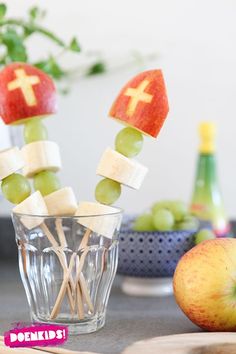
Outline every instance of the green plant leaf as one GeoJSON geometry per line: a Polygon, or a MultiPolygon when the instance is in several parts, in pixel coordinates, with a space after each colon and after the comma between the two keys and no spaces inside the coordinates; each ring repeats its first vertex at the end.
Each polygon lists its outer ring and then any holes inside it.
{"type": "Polygon", "coordinates": [[[76,52],[80,52],[81,50],[80,44],[79,46],[77,39],[75,38],[77,37],[73,37],[70,43],[69,48],[71,50],[76,52]]]}
{"type": "Polygon", "coordinates": [[[87,73],[87,76],[90,76],[105,73],[107,69],[105,63],[101,61],[94,63],[89,69],[87,73]]]}
{"type": "Polygon", "coordinates": [[[29,15],[32,20],[35,20],[38,16],[40,11],[38,7],[36,6],[35,6],[29,9],[29,15]]]}
{"type": "Polygon", "coordinates": [[[0,20],[3,19],[7,11],[7,7],[4,3],[0,3],[0,20]]]}
{"type": "MultiPolygon", "coordinates": [[[[28,47],[26,47],[27,39],[31,35],[36,34],[56,45],[62,48],[58,55],[58,58],[68,51],[72,51],[76,53],[81,52],[81,47],[76,37],[73,37],[68,44],[55,33],[40,24],[40,20],[45,16],[46,12],[37,6],[34,6],[28,10],[27,18],[10,18],[6,16],[7,7],[4,3],[0,3],[0,52],[3,54],[0,57],[0,67],[9,63],[16,61],[28,62],[28,47]]],[[[50,75],[56,80],[67,79],[76,73],[76,71],[81,73],[81,68],[76,68],[73,70],[65,70],[59,63],[56,55],[52,55],[45,59],[31,64],[35,65],[50,75]]],[[[105,64],[102,60],[98,60],[92,64],[87,71],[82,69],[84,75],[94,75],[104,73],[107,69],[105,64]]],[[[67,92],[67,88],[61,88],[64,94],[67,92]]]]}
{"type": "Polygon", "coordinates": [[[23,30],[24,38],[25,38],[29,36],[35,32],[34,28],[31,28],[33,27],[27,24],[25,24],[24,28],[23,26],[23,30]]]}
{"type": "Polygon", "coordinates": [[[31,8],[30,8],[28,12],[29,16],[32,22],[33,21],[43,19],[46,15],[46,10],[43,10],[36,6],[35,6],[31,8]]]}
{"type": "Polygon", "coordinates": [[[55,58],[51,56],[49,59],[35,63],[34,64],[34,65],[48,74],[53,77],[53,78],[58,80],[65,76],[66,74],[65,70],[63,70],[61,66],[56,62],[55,58]]]}
{"type": "Polygon", "coordinates": [[[2,35],[2,42],[5,46],[7,50],[7,58],[11,61],[19,61],[26,62],[27,60],[27,55],[26,48],[23,42],[23,40],[17,32],[12,28],[7,27],[5,32],[2,35]]]}

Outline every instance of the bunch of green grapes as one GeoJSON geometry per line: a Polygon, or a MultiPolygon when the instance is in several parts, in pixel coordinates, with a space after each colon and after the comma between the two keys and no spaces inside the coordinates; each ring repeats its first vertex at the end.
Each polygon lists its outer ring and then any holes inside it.
{"type": "MultiPolygon", "coordinates": [[[[150,212],[138,216],[134,222],[133,229],[140,232],[145,231],[165,231],[188,230],[198,230],[199,224],[198,220],[193,216],[190,213],[187,206],[184,202],[180,201],[161,201],[155,203],[152,207],[150,212]]],[[[215,238],[214,234],[211,230],[201,229],[195,236],[195,243],[197,244],[205,240],[215,238]]]]}
{"type": "Polygon", "coordinates": [[[190,214],[187,206],[184,202],[180,201],[162,201],[154,204],[151,209],[152,212],[141,215],[135,220],[134,225],[134,230],[139,231],[161,231],[184,230],[194,230],[198,228],[198,223],[197,219],[190,214]]]}

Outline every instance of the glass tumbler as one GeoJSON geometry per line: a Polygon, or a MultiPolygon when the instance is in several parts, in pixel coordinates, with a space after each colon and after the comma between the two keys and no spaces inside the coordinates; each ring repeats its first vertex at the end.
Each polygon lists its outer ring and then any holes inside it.
{"type": "Polygon", "coordinates": [[[31,318],[33,322],[61,324],[68,326],[69,333],[74,334],[94,332],[103,327],[105,323],[106,309],[111,288],[116,272],[118,261],[118,234],[122,217],[122,210],[118,209],[114,213],[89,216],[73,216],[63,217],[28,215],[13,213],[12,217],[16,235],[16,240],[18,247],[20,273],[27,297],[30,309],[31,318]]]}

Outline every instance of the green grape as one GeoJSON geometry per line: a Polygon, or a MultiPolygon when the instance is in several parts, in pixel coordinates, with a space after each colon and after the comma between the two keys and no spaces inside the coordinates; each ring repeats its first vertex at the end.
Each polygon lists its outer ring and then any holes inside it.
{"type": "Polygon", "coordinates": [[[43,124],[41,119],[39,118],[33,118],[35,119],[31,119],[25,123],[24,132],[24,139],[26,144],[32,143],[33,142],[43,140],[47,140],[48,136],[47,130],[45,126],[43,124]]]}
{"type": "Polygon", "coordinates": [[[169,209],[172,213],[176,222],[183,220],[183,218],[187,215],[188,211],[187,205],[183,202],[179,201],[172,201],[169,205],[168,209],[169,209]]]}
{"type": "Polygon", "coordinates": [[[172,230],[174,223],[174,218],[171,212],[165,209],[158,209],[153,215],[153,221],[154,225],[158,231],[165,231],[172,230]]]}
{"type": "Polygon", "coordinates": [[[190,215],[186,215],[182,221],[175,224],[177,230],[197,230],[199,226],[199,222],[198,221],[195,217],[190,215]]]}
{"type": "Polygon", "coordinates": [[[133,157],[135,156],[141,151],[143,143],[143,138],[142,134],[138,131],[130,127],[129,127],[122,129],[117,135],[115,141],[115,150],[127,157],[133,157]]]}
{"type": "Polygon", "coordinates": [[[14,173],[7,177],[2,180],[1,188],[4,196],[7,200],[14,204],[18,204],[30,196],[31,192],[31,189],[29,181],[23,176],[20,174],[14,173]]]}
{"type": "Polygon", "coordinates": [[[120,196],[121,192],[121,187],[120,183],[117,182],[107,178],[105,178],[98,183],[95,190],[95,197],[98,202],[109,205],[114,203],[120,196]]]}
{"type": "Polygon", "coordinates": [[[170,201],[162,201],[154,203],[151,209],[153,214],[155,214],[158,210],[163,209],[169,209],[170,206],[172,202],[170,201]]]}
{"type": "Polygon", "coordinates": [[[48,171],[42,171],[34,176],[34,188],[35,190],[39,190],[43,196],[45,196],[61,188],[61,185],[58,177],[54,172],[48,171]]]}
{"type": "Polygon", "coordinates": [[[207,229],[203,229],[201,230],[196,234],[195,239],[195,243],[196,245],[206,240],[215,239],[216,237],[215,235],[211,230],[207,229]]]}
{"type": "Polygon", "coordinates": [[[153,216],[150,214],[143,214],[139,216],[138,216],[134,222],[133,229],[135,231],[155,231],[155,228],[153,222],[153,216]]]}

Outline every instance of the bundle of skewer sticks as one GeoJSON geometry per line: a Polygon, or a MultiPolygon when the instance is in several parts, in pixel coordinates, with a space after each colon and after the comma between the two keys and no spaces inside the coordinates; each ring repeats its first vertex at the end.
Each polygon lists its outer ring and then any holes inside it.
{"type": "Polygon", "coordinates": [[[68,349],[56,347],[36,347],[28,348],[24,347],[12,348],[5,346],[4,340],[4,336],[0,336],[0,353],[3,354],[15,354],[13,353],[22,354],[44,354],[48,353],[55,354],[96,354],[94,353],[68,350],[68,349]]]}
{"type": "MultiPolygon", "coordinates": [[[[79,320],[84,320],[84,303],[86,303],[88,309],[92,314],[94,311],[94,307],[91,300],[86,281],[82,272],[86,256],[89,250],[88,241],[92,230],[87,229],[82,239],[78,250],[81,254],[81,256],[74,252],[73,253],[68,266],[66,256],[63,250],[67,247],[66,239],[62,224],[62,221],[59,217],[56,221],[56,226],[59,242],[59,244],[45,223],[42,223],[41,228],[51,245],[53,250],[57,256],[60,263],[63,269],[63,280],[54,306],[50,315],[50,320],[56,319],[59,314],[64,297],[67,295],[69,303],[71,315],[73,318],[77,312],[79,320]],[[75,280],[72,276],[72,271],[75,265],[77,266],[75,280]]],[[[27,277],[27,258],[24,243],[20,242],[23,262],[23,268],[27,277]]]]}

